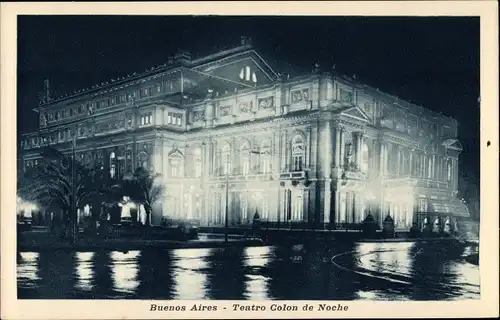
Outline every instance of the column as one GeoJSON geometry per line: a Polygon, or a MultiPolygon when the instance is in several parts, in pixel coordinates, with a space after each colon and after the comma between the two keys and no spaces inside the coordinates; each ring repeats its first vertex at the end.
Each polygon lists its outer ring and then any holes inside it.
{"type": "Polygon", "coordinates": [[[410,150],[409,151],[409,174],[411,178],[413,175],[413,154],[414,150],[412,149],[410,150]]]}
{"type": "Polygon", "coordinates": [[[209,98],[205,100],[205,124],[207,128],[211,128],[213,126],[214,122],[215,112],[213,102],[211,98],[209,98]]]}
{"type": "Polygon", "coordinates": [[[341,163],[340,160],[340,135],[341,127],[338,125],[335,126],[334,135],[334,143],[335,149],[334,166],[337,168],[339,168],[341,163]]]}
{"type": "Polygon", "coordinates": [[[341,127],[339,131],[340,141],[340,150],[339,154],[340,158],[339,161],[340,167],[343,167],[344,163],[345,153],[345,130],[342,128],[341,127]]]}
{"type": "Polygon", "coordinates": [[[334,196],[333,194],[332,204],[334,216],[332,218],[332,222],[340,223],[340,218],[341,214],[340,209],[340,193],[338,190],[334,190],[334,196]]]}
{"type": "Polygon", "coordinates": [[[380,169],[380,174],[382,177],[386,175],[387,165],[387,146],[385,142],[384,141],[380,141],[380,164],[379,171],[380,169]]]}
{"type": "Polygon", "coordinates": [[[458,163],[457,159],[453,159],[452,164],[452,173],[453,191],[456,191],[458,186],[458,163]]]}
{"type": "Polygon", "coordinates": [[[362,132],[358,132],[356,135],[356,165],[361,166],[362,160],[362,150],[363,136],[362,132]]]}
{"type": "Polygon", "coordinates": [[[280,85],[276,88],[275,101],[275,115],[281,115],[282,99],[282,90],[283,86],[280,82],[280,85]]]}
{"type": "MultiPolygon", "coordinates": [[[[309,126],[306,131],[306,137],[305,156],[305,160],[304,167],[307,168],[311,168],[312,149],[312,140],[313,142],[312,135],[312,127],[309,126]]],[[[318,150],[318,143],[320,140],[314,142],[316,147],[316,153],[321,150],[318,150]]],[[[329,140],[330,142],[331,138],[330,136],[329,140]]]]}

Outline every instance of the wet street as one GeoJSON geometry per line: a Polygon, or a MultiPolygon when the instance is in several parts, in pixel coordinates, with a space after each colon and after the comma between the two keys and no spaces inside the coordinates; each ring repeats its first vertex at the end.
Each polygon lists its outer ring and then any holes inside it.
{"type": "Polygon", "coordinates": [[[307,300],[444,300],[479,299],[479,267],[465,261],[465,257],[476,252],[477,248],[446,243],[361,243],[349,245],[305,245],[302,253],[298,255],[289,248],[277,247],[261,247],[209,249],[150,250],[123,252],[71,252],[67,251],[49,252],[22,252],[17,267],[18,297],[22,299],[58,299],[63,298],[86,299],[232,299],[266,300],[270,299],[307,300]]]}

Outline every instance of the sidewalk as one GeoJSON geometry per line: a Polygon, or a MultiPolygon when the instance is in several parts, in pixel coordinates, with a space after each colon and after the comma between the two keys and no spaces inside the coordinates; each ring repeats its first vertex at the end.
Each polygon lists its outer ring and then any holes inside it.
{"type": "Polygon", "coordinates": [[[149,249],[170,249],[193,248],[212,248],[235,247],[260,246],[264,244],[262,240],[257,238],[249,239],[245,239],[234,235],[230,235],[226,244],[224,237],[218,235],[211,237],[204,234],[200,234],[200,238],[195,240],[189,240],[185,241],[179,240],[166,240],[126,239],[122,238],[108,239],[79,239],[76,244],[63,243],[48,234],[44,236],[37,235],[36,237],[26,237],[20,242],[19,251],[23,252],[30,251],[53,250],[93,251],[96,250],[112,250],[123,251],[149,249]]]}

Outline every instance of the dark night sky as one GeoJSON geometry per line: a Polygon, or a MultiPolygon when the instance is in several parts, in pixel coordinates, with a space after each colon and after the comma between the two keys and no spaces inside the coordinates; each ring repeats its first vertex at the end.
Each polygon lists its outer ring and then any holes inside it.
{"type": "Polygon", "coordinates": [[[72,16],[21,16],[18,21],[18,113],[22,110],[22,116],[18,116],[18,127],[21,132],[37,129],[36,113],[30,111],[37,103],[37,94],[42,90],[44,77],[50,79],[52,89],[58,95],[67,93],[134,72],[140,72],[155,65],[162,64],[179,48],[189,51],[196,57],[237,45],[242,35],[251,37],[256,48],[277,72],[303,73],[311,71],[314,62],[318,62],[325,71],[330,71],[334,63],[339,72],[349,75],[355,74],[360,81],[425,107],[456,118],[459,122],[460,139],[464,148],[461,159],[462,169],[466,168],[479,176],[479,109],[477,101],[479,93],[479,18],[447,17],[436,18],[356,17],[150,17],[116,16],[112,17],[72,16]]]}

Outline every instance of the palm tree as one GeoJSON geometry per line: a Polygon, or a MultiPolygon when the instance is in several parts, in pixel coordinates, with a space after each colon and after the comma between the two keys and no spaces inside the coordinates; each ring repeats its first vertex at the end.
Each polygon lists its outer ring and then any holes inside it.
{"type": "Polygon", "coordinates": [[[122,192],[124,196],[128,196],[133,202],[143,205],[146,213],[146,225],[150,225],[152,209],[154,203],[162,198],[164,193],[164,185],[161,183],[160,174],[152,173],[139,166],[131,176],[125,177],[122,183],[122,192]]]}
{"type": "Polygon", "coordinates": [[[109,193],[102,182],[104,178],[100,171],[89,168],[87,168],[77,161],[71,161],[62,155],[58,158],[54,158],[44,157],[36,167],[31,168],[25,172],[19,180],[18,189],[20,195],[26,200],[33,201],[41,205],[58,207],[63,213],[63,219],[70,223],[72,218],[76,218],[76,212],[72,212],[72,206],[74,203],[74,208],[78,208],[90,203],[97,197],[105,195],[109,193]],[[75,167],[73,180],[73,166],[75,167]],[[74,184],[74,196],[73,193],[73,182],[74,184]]]}

